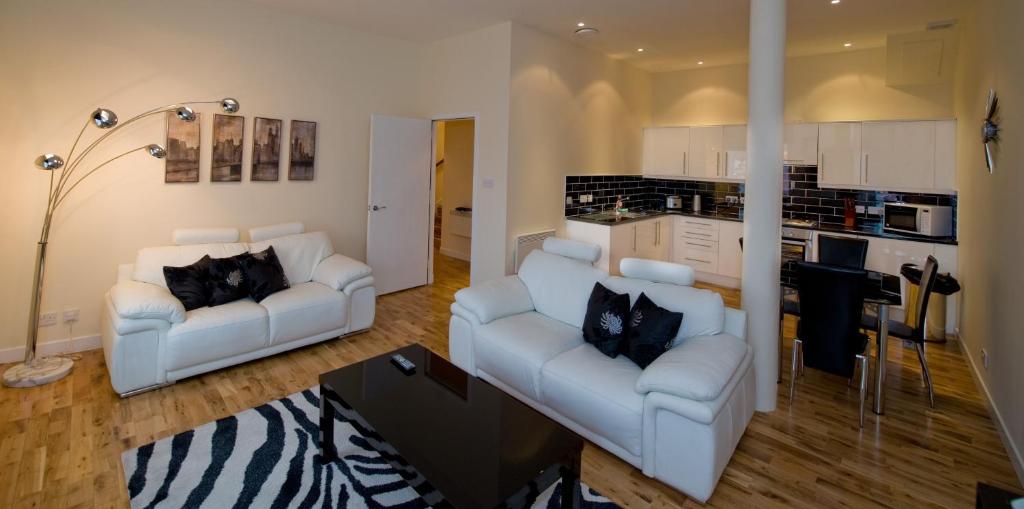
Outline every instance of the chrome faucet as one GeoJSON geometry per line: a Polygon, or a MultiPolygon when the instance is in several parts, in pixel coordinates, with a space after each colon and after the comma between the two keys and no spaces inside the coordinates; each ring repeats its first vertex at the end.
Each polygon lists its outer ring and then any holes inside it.
{"type": "Polygon", "coordinates": [[[616,203],[615,201],[614,211],[616,215],[620,215],[621,214],[621,210],[624,206],[623,200],[621,195],[618,195],[616,203]]]}

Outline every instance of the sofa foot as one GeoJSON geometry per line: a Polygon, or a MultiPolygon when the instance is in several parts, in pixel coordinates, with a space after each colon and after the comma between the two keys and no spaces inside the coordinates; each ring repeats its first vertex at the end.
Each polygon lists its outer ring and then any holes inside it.
{"type": "Polygon", "coordinates": [[[176,382],[167,382],[165,383],[152,385],[130,391],[123,393],[119,393],[119,397],[126,398],[139,394],[151,391],[172,385],[176,382]]]}

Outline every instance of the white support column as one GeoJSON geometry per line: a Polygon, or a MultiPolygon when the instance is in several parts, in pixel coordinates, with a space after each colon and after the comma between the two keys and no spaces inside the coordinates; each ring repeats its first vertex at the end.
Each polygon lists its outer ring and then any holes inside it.
{"type": "Polygon", "coordinates": [[[786,28],[786,0],[751,0],[749,44],[749,88],[748,154],[749,170],[745,185],[744,244],[742,290],[742,308],[748,312],[748,336],[755,352],[756,394],[756,410],[764,412],[776,409],[778,365],[781,241],[783,162],[782,156],[783,136],[784,77],[786,28]]]}

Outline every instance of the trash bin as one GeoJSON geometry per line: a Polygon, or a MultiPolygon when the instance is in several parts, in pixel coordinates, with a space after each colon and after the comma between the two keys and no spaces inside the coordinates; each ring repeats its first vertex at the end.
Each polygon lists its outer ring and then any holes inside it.
{"type": "MultiPolygon", "coordinates": [[[[926,341],[945,343],[947,297],[959,291],[960,287],[959,282],[948,273],[940,274],[936,278],[932,293],[929,298],[928,309],[926,315],[926,341]]],[[[901,275],[907,279],[908,283],[905,323],[911,327],[917,327],[917,305],[920,281],[922,273],[921,269],[913,264],[903,264],[901,268],[901,275]]]]}

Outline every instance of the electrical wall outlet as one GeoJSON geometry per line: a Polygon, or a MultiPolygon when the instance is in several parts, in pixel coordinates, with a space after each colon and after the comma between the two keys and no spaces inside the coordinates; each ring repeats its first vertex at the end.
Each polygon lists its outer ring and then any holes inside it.
{"type": "Polygon", "coordinates": [[[870,206],[867,209],[868,214],[873,215],[883,215],[884,207],[870,206]]]}
{"type": "Polygon", "coordinates": [[[58,315],[56,311],[49,311],[49,312],[40,313],[39,326],[43,327],[52,326],[56,325],[58,320],[58,315]]]}
{"type": "Polygon", "coordinates": [[[856,205],[855,208],[856,213],[861,214],[865,213],[865,206],[863,205],[856,205]]]}
{"type": "Polygon", "coordinates": [[[80,310],[77,308],[71,308],[63,311],[62,319],[65,323],[74,322],[78,322],[80,310]]]}
{"type": "Polygon", "coordinates": [[[984,369],[988,370],[989,368],[989,357],[988,353],[986,349],[982,348],[981,350],[981,354],[982,362],[984,369]]]}

